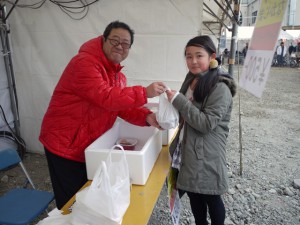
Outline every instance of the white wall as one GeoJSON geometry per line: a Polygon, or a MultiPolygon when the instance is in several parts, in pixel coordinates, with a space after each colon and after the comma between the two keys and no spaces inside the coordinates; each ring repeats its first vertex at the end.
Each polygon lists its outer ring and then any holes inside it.
{"type": "Polygon", "coordinates": [[[201,26],[202,0],[125,0],[102,0],[91,6],[87,17],[82,20],[72,20],[57,7],[48,1],[39,9],[33,9],[15,8],[9,19],[12,31],[12,43],[15,73],[19,101],[21,128],[21,136],[25,141],[30,152],[43,152],[42,146],[38,140],[41,122],[48,105],[53,90],[64,68],[83,42],[102,33],[107,24],[114,20],[118,19],[129,24],[136,31],[135,41],[128,58],[124,62],[124,71],[129,80],[129,84],[139,84],[146,85],[154,81],[164,80],[170,88],[178,89],[187,71],[183,56],[183,50],[186,43],[191,37],[197,35],[201,26]]]}

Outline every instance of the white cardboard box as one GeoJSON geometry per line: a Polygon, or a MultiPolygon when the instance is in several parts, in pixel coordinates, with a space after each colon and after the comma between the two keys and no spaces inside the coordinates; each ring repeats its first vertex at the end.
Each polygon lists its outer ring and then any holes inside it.
{"type": "MultiPolygon", "coordinates": [[[[100,137],[94,141],[91,145],[86,148],[85,153],[88,179],[92,180],[95,172],[97,168],[102,160],[106,160],[108,153],[119,138],[134,138],[139,139],[134,151],[125,151],[125,153],[129,166],[130,177],[133,184],[141,185],[145,185],[155,163],[162,148],[162,139],[161,132],[157,129],[153,127],[141,127],[133,125],[121,119],[118,119],[112,128],[100,137]]],[[[121,150],[112,150],[112,160],[118,160],[122,154],[123,154],[121,150]]]]}

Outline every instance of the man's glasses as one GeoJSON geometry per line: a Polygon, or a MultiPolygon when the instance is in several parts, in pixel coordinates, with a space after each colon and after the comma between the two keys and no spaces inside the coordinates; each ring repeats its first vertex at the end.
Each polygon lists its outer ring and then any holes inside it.
{"type": "Polygon", "coordinates": [[[123,49],[129,49],[131,46],[131,44],[124,42],[120,42],[119,40],[107,38],[110,42],[110,44],[113,44],[111,45],[116,46],[121,45],[123,49]]]}

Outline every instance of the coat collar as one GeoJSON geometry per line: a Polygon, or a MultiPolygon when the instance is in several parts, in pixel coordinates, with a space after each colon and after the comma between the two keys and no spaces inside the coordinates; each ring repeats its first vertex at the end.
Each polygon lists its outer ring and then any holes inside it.
{"type": "Polygon", "coordinates": [[[233,97],[234,96],[235,96],[237,90],[237,86],[234,80],[231,75],[227,72],[221,69],[221,67],[219,67],[213,70],[209,70],[202,73],[200,73],[196,75],[189,72],[186,76],[185,80],[180,90],[180,92],[184,94],[187,90],[190,84],[196,76],[203,76],[209,72],[215,72],[218,74],[219,78],[219,82],[222,82],[226,84],[230,90],[233,97]]]}

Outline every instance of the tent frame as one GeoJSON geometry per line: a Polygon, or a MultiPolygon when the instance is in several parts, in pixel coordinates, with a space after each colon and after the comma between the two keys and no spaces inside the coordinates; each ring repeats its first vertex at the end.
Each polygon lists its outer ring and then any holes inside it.
{"type": "Polygon", "coordinates": [[[10,13],[6,15],[6,6],[2,5],[0,5],[0,20],[1,18],[0,27],[0,36],[2,47],[2,53],[4,57],[4,62],[7,76],[8,86],[10,96],[11,108],[14,118],[14,129],[16,133],[17,136],[20,136],[20,123],[19,116],[18,103],[16,87],[15,80],[11,51],[9,36],[10,31],[9,27],[7,23],[7,19],[10,13]]]}

